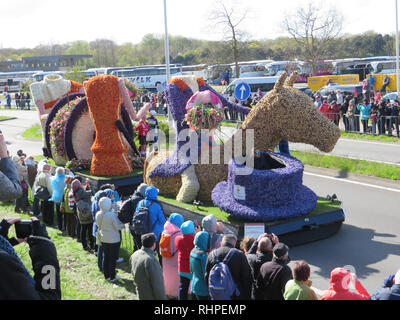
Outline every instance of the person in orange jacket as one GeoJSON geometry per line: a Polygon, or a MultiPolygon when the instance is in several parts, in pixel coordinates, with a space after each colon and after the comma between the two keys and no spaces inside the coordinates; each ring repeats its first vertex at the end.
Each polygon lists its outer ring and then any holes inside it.
{"type": "Polygon", "coordinates": [[[323,292],[321,296],[321,300],[369,300],[370,296],[366,289],[362,285],[355,275],[343,268],[335,268],[331,273],[330,284],[329,289],[323,292]],[[358,292],[351,292],[349,289],[350,280],[355,284],[355,288],[358,292]]]}

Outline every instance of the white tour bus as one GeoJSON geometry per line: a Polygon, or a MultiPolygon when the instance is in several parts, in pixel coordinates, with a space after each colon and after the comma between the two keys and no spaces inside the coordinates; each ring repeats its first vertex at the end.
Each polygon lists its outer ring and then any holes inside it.
{"type": "MultiPolygon", "coordinates": [[[[150,68],[137,68],[129,70],[117,70],[112,72],[111,74],[121,78],[125,78],[135,83],[137,87],[148,89],[157,89],[157,91],[161,91],[164,89],[166,82],[166,67],[152,67],[150,68]]],[[[182,67],[170,67],[170,76],[173,77],[182,75],[182,67]]]]}
{"type": "Polygon", "coordinates": [[[33,76],[39,71],[23,71],[19,72],[1,72],[0,75],[0,92],[6,92],[4,91],[13,92],[20,91],[23,87],[24,84],[29,81],[33,81],[33,76]]]}

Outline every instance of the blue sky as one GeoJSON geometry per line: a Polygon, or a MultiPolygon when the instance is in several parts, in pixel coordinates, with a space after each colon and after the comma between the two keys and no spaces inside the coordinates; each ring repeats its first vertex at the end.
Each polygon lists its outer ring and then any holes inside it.
{"type": "MultiPolygon", "coordinates": [[[[119,44],[126,42],[138,43],[146,33],[162,34],[164,30],[164,21],[163,0],[59,0],[2,0],[1,14],[2,32],[0,39],[0,47],[33,47],[40,44],[61,43],[77,40],[93,40],[97,38],[106,38],[114,40],[119,44]]],[[[395,33],[395,0],[374,1],[368,0],[337,0],[333,1],[311,0],[326,5],[332,5],[344,15],[344,33],[361,33],[371,29],[383,33],[395,33]]],[[[248,11],[248,16],[242,27],[251,39],[274,38],[284,35],[280,27],[283,16],[298,6],[309,2],[310,0],[287,0],[283,1],[259,0],[224,0],[228,6],[233,3],[239,12],[248,11]]],[[[215,0],[167,0],[168,10],[168,26],[170,34],[202,39],[215,40],[222,40],[222,34],[216,29],[210,29],[209,14],[216,4],[215,0]]]]}

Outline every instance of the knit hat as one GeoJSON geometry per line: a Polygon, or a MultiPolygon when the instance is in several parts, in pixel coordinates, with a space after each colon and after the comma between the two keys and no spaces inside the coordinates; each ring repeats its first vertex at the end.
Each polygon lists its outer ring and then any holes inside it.
{"type": "Polygon", "coordinates": [[[176,213],[172,213],[169,218],[169,222],[173,224],[179,228],[181,228],[181,227],[184,222],[184,217],[180,214],[176,213]]]}
{"type": "Polygon", "coordinates": [[[279,259],[283,257],[284,255],[288,253],[289,249],[286,245],[282,243],[277,243],[273,249],[273,254],[279,259]]]}
{"type": "Polygon", "coordinates": [[[138,191],[143,197],[145,196],[145,192],[148,187],[148,185],[143,183],[142,184],[141,183],[137,189],[137,193],[138,191]]]}

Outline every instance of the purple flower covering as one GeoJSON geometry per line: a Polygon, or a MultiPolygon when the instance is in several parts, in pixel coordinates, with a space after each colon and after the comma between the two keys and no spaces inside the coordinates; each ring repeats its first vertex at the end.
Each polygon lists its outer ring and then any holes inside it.
{"type": "MultiPolygon", "coordinates": [[[[178,156],[180,148],[190,140],[182,141],[178,141],[179,134],[182,130],[190,128],[186,123],[182,123],[186,114],[186,104],[194,94],[188,86],[183,92],[176,83],[169,83],[166,89],[165,93],[171,114],[177,126],[176,139],[176,146],[172,154],[164,161],[160,164],[150,173],[149,177],[170,177],[182,174],[187,168],[191,166],[190,162],[181,163],[178,156]]],[[[236,104],[230,102],[208,85],[202,86],[199,87],[199,91],[204,91],[209,90],[216,94],[222,102],[224,106],[230,109],[247,115],[252,109],[236,104]]],[[[199,155],[200,153],[201,143],[199,141],[198,145],[199,155]]],[[[188,151],[186,160],[190,155],[190,151],[188,151]]]]}
{"type": "Polygon", "coordinates": [[[296,217],[307,214],[313,211],[317,204],[317,197],[314,192],[302,185],[304,167],[302,163],[295,158],[279,154],[271,154],[274,156],[283,160],[286,164],[285,168],[266,170],[254,170],[251,175],[244,176],[235,174],[237,168],[244,167],[239,165],[233,160],[229,164],[229,169],[228,182],[220,182],[214,189],[212,193],[212,199],[214,204],[224,211],[238,218],[247,220],[265,222],[296,217]],[[239,200],[234,197],[233,189],[235,185],[244,188],[245,192],[245,200],[239,200]]]}

